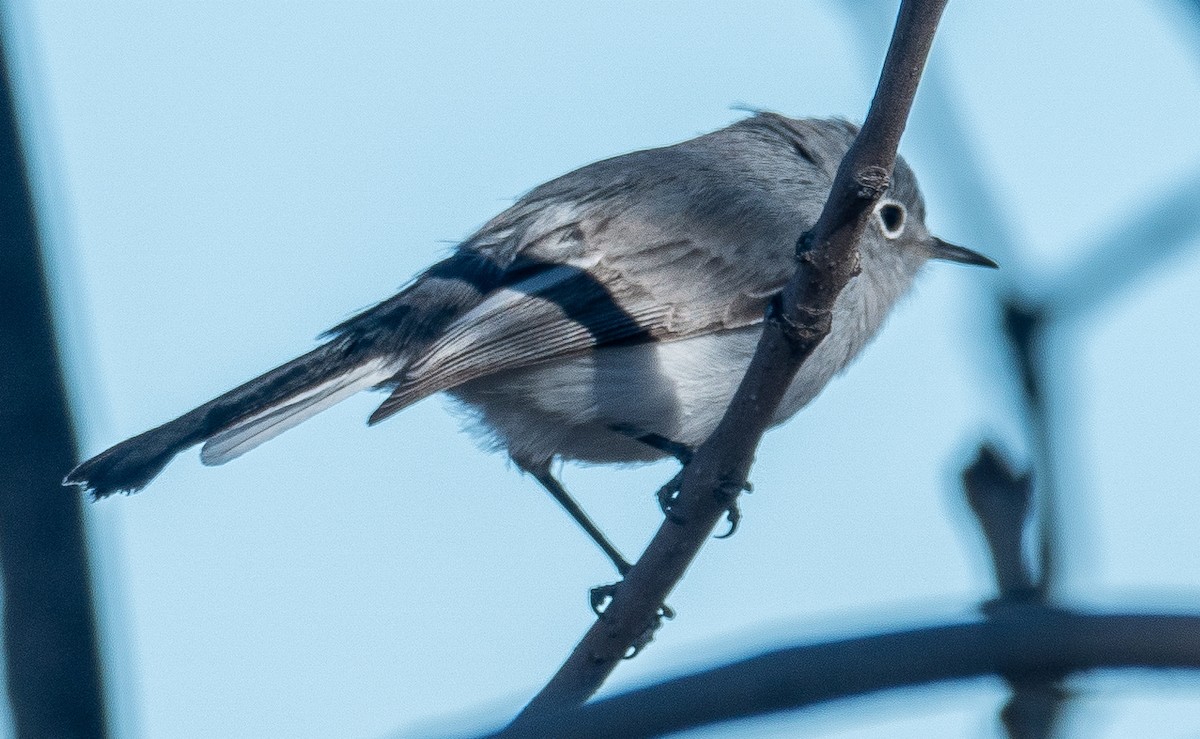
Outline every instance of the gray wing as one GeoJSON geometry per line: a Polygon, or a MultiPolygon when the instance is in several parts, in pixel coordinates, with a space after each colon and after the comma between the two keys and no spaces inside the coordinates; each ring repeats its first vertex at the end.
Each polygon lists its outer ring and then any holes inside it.
{"type": "Polygon", "coordinates": [[[597,163],[538,188],[486,226],[462,246],[505,265],[508,275],[502,286],[453,323],[397,377],[398,387],[370,418],[374,424],[423,397],[491,374],[579,355],[601,347],[652,341],[670,341],[760,323],[770,298],[782,288],[794,269],[795,241],[815,219],[832,179],[832,168],[817,166],[777,140],[757,135],[738,137],[736,127],[672,147],[636,153],[597,163]]]}

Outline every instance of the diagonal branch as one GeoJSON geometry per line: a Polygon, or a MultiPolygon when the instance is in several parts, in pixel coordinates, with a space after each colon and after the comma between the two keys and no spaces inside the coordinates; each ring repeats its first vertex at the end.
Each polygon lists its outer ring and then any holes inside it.
{"type": "Polygon", "coordinates": [[[899,141],[946,0],[904,0],[878,86],[864,125],[840,166],[824,209],[815,226],[799,240],[797,272],[768,312],[756,354],[721,423],[684,470],[680,494],[671,511],[677,515],[666,520],[638,562],[616,589],[610,604],[557,673],[517,718],[514,727],[543,712],[560,710],[586,702],[630,649],[645,643],[659,623],[663,602],[745,484],[754,452],[777,407],[800,366],[830,330],[832,306],[838,294],[859,269],[857,246],[873,207],[890,182],[899,141]]]}

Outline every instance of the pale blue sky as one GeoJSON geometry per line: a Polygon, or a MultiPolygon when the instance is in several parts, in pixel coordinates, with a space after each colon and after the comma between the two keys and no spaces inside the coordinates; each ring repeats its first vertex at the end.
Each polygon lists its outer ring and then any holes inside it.
{"type": "MultiPolygon", "coordinates": [[[[621,3],[97,3],[25,1],[8,10],[82,444],[88,454],[170,418],[310,347],[316,333],[391,292],[531,186],[595,159],[687,138],[739,119],[735,105],[862,119],[878,68],[871,9],[885,17],[892,3],[821,2],[621,3]]],[[[1035,296],[1076,271],[1106,234],[1200,173],[1200,42],[1181,1],[1119,0],[1085,10],[1070,1],[951,2],[902,150],[921,178],[935,232],[1000,258],[1002,273],[934,265],[862,360],[761,448],[738,535],[707,546],[670,601],[680,615],[642,656],[617,670],[612,689],[789,641],[965,616],[991,591],[976,542],[966,536],[954,481],[964,457],[986,433],[1025,454],[989,308],[990,292],[1003,283],[1035,296]],[[946,154],[947,115],[965,127],[995,202],[980,201],[963,158],[946,154]]],[[[477,447],[442,401],[431,399],[372,430],[363,424],[377,398],[362,395],[225,467],[204,468],[186,452],[145,493],[89,506],[110,680],[120,736],[379,736],[470,727],[504,719],[551,674],[590,622],[586,590],[613,577],[606,561],[537,485],[477,447]]],[[[1192,382],[1200,353],[1193,313],[1200,300],[1200,249],[1191,242],[1049,347],[1054,374],[1072,388],[1056,405],[1068,465],[1067,588],[1077,603],[1183,608],[1200,606],[1199,393],[1192,382]]],[[[899,737],[990,736],[1003,688],[993,681],[886,697],[746,727],[743,736],[899,737]]],[[[1128,675],[1088,682],[1075,736],[1193,736],[1200,731],[1200,685],[1189,679],[1131,680],[1128,675]]],[[[566,468],[565,481],[628,554],[635,555],[661,520],[652,493],[675,469],[666,464],[631,470],[566,468]]]]}

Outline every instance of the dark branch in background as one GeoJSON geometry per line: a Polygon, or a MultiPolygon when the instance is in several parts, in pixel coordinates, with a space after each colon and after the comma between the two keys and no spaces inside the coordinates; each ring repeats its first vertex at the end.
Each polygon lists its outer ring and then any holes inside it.
{"type": "MultiPolygon", "coordinates": [[[[1013,381],[1037,471],[1037,584],[1020,556],[1020,536],[1030,504],[1031,480],[1013,477],[994,452],[986,449],[965,482],[979,494],[984,488],[1000,495],[972,502],[995,508],[977,512],[982,525],[1000,528],[986,533],[989,546],[1006,546],[1007,552],[992,551],[1002,598],[1045,598],[1053,593],[1060,569],[1060,552],[1063,546],[1060,508],[1064,503],[1057,489],[1057,464],[1060,453],[1052,443],[1054,429],[1046,391],[1063,390],[1048,386],[1044,362],[1047,310],[1028,298],[1016,299],[1028,282],[1019,268],[1017,241],[1005,215],[1010,211],[995,190],[994,178],[985,170],[955,105],[959,97],[950,81],[935,67],[926,72],[925,130],[936,132],[937,157],[931,157],[932,179],[943,192],[956,194],[953,198],[971,243],[986,244],[987,253],[998,255],[1005,266],[993,279],[999,288],[993,293],[993,307],[1001,318],[994,324],[1004,335],[1010,361],[997,369],[1013,381]]],[[[1013,682],[1014,695],[1000,715],[1010,737],[1044,737],[1052,732],[1066,697],[1055,683],[1013,682]]],[[[855,0],[843,0],[842,8],[857,26],[867,55],[872,54],[881,32],[882,13],[875,6],[855,0]]],[[[1073,269],[1052,289],[1041,294],[1053,297],[1087,290],[1084,280],[1095,277],[1089,263],[1082,269],[1073,269]]],[[[1157,222],[1138,224],[1141,231],[1170,232],[1171,228],[1157,222]]],[[[1141,248],[1138,239],[1128,239],[1124,254],[1132,256],[1132,248],[1141,248]]],[[[1134,267],[1122,274],[1139,273],[1138,267],[1152,260],[1133,258],[1134,267]]],[[[1117,258],[1106,263],[1110,279],[1116,279],[1117,258]]],[[[1171,219],[1169,202],[1154,210],[1171,219]]],[[[1122,252],[1115,248],[1100,252],[1115,255],[1122,252]]],[[[1082,254],[1091,255],[1091,250],[1077,250],[1082,254]]]]}
{"type": "Polygon", "coordinates": [[[1134,214],[1114,220],[1117,226],[1097,242],[1070,249],[1069,253],[1081,255],[1057,277],[1038,293],[1057,320],[1091,315],[1106,303],[1117,298],[1133,284],[1177,255],[1200,235],[1200,214],[1195,207],[1200,200],[1200,171],[1195,171],[1189,177],[1174,184],[1163,195],[1134,214]]]}
{"type": "MultiPolygon", "coordinates": [[[[981,528],[990,553],[999,593],[998,598],[984,605],[985,614],[994,617],[1009,609],[1030,604],[1046,605],[1045,582],[1036,582],[1025,562],[1022,540],[1026,528],[1033,495],[1032,474],[1016,474],[993,447],[985,443],[974,462],[963,472],[963,483],[967,501],[981,528]]],[[[1010,739],[1046,739],[1054,735],[1068,693],[1061,687],[1062,672],[1044,664],[1040,670],[1005,675],[1013,693],[1000,715],[1010,739]]]]}
{"type": "MultiPolygon", "coordinates": [[[[1121,227],[1107,234],[1096,243],[1071,251],[1082,255],[1031,297],[1000,296],[1004,328],[1017,365],[1024,392],[1031,441],[1040,471],[1039,494],[1041,501],[1038,534],[1038,597],[1043,600],[1052,597],[1060,580],[1063,502],[1055,463],[1062,453],[1055,443],[1054,413],[1049,396],[1051,390],[1060,394],[1072,392],[1070,387],[1049,387],[1046,357],[1067,355],[1071,349],[1059,339],[1054,347],[1046,344],[1053,331],[1069,321],[1095,315],[1100,308],[1175,255],[1196,238],[1200,224],[1193,205],[1200,196],[1200,172],[1194,172],[1133,217],[1120,219],[1121,227]]],[[[1036,739],[1052,736],[1069,695],[1054,676],[1045,672],[1032,680],[1013,682],[1014,696],[1001,715],[1011,738],[1036,739]]],[[[1189,0],[1185,3],[1195,12],[1200,22],[1200,1],[1189,0]]]]}
{"type": "Polygon", "coordinates": [[[1181,3],[1192,11],[1194,15],[1194,20],[1200,25],[1200,0],[1180,0],[1181,3]]]}
{"type": "MultiPolygon", "coordinates": [[[[1078,506],[1079,491],[1071,488],[1072,498],[1064,500],[1063,459],[1070,461],[1070,452],[1061,449],[1066,429],[1057,427],[1056,408],[1075,389],[1053,380],[1047,360],[1071,356],[1070,336],[1058,330],[1068,321],[1090,315],[1176,255],[1200,233],[1200,219],[1192,206],[1200,197],[1200,171],[1176,182],[1161,197],[1134,213],[1114,221],[1120,225],[1094,243],[1084,243],[1067,251],[1079,256],[1055,277],[1037,282],[1022,279],[1015,239],[1004,215],[1010,210],[995,192],[993,179],[980,163],[955,108],[956,95],[949,82],[934,68],[927,73],[924,120],[937,134],[933,181],[947,192],[955,193],[960,216],[971,236],[1004,263],[995,297],[1000,318],[997,322],[1006,339],[1023,410],[1029,447],[1036,462],[1037,545],[1036,582],[1040,597],[1053,598],[1062,579],[1063,551],[1068,541],[1062,525],[1068,512],[1078,506]]],[[[1014,686],[1014,698],[1002,715],[1010,736],[1031,737],[1048,736],[1067,696],[1053,681],[1035,690],[1029,683],[1014,686]]],[[[858,27],[867,49],[878,37],[880,11],[855,0],[843,0],[843,8],[858,27]]],[[[1196,19],[1200,22],[1200,0],[1186,0],[1196,19]]]]}
{"type": "Polygon", "coordinates": [[[106,732],[80,496],[63,491],[60,477],[77,460],[52,325],[50,303],[41,262],[26,169],[19,142],[13,87],[3,41],[0,35],[0,563],[3,571],[4,641],[8,689],[17,737],[103,737],[106,732]]]}
{"type": "Polygon", "coordinates": [[[899,141],[946,0],[906,0],[902,5],[875,96],[862,129],[839,167],[828,201],[816,225],[799,240],[797,272],[768,314],[757,352],[723,420],[683,472],[681,490],[671,518],[664,523],[641,558],[616,589],[610,604],[554,677],[517,718],[516,727],[542,713],[578,706],[593,694],[630,649],[645,643],[658,625],[663,602],[720,519],[744,487],[754,451],[786,389],[804,360],[829,332],[833,301],[858,269],[857,244],[874,205],[889,183],[899,141]]]}
{"type": "Polygon", "coordinates": [[[656,736],[755,716],[798,709],[893,688],[910,687],[993,674],[1003,677],[1013,687],[1013,696],[1000,714],[1011,739],[1045,739],[1055,734],[1066,695],[1060,682],[1068,675],[1091,670],[1134,667],[1200,669],[1200,616],[1077,613],[1049,606],[1026,560],[1021,542],[1032,504],[1032,476],[1014,472],[995,449],[985,445],[963,475],[964,492],[984,535],[998,584],[998,597],[984,605],[984,622],[954,624],[775,650],[759,656],[663,682],[570,710],[539,714],[497,735],[512,739],[528,737],[656,736]]]}
{"type": "Polygon", "coordinates": [[[1061,674],[1108,668],[1200,668],[1200,616],[1096,615],[1069,612],[1036,603],[1002,609],[984,622],[954,624],[783,649],[600,700],[562,714],[543,714],[497,735],[509,739],[543,737],[652,736],[742,718],[807,707],[884,690],[997,674],[1013,680],[1043,673],[1048,667],[1061,674]]]}
{"type": "Polygon", "coordinates": [[[1034,580],[1026,563],[1023,551],[1022,538],[1029,514],[1032,495],[1032,477],[1028,474],[1016,475],[993,447],[985,445],[980,450],[976,459],[963,473],[963,485],[968,504],[978,521],[990,553],[999,593],[997,602],[1012,601],[1028,601],[1036,598],[1034,580]]]}
{"type": "Polygon", "coordinates": [[[1046,328],[1050,315],[1043,305],[1027,303],[1010,297],[1000,299],[1002,326],[1014,360],[1025,406],[1027,430],[1039,473],[1038,486],[1039,512],[1037,532],[1038,566],[1037,579],[1043,600],[1051,597],[1060,578],[1061,516],[1059,512],[1060,501],[1056,481],[1055,448],[1051,423],[1052,410],[1049,406],[1046,391],[1046,368],[1044,360],[1046,328]]]}
{"type": "Polygon", "coordinates": [[[1070,357],[1071,348],[1060,341],[1049,347],[1046,340],[1065,322],[1094,314],[1099,308],[1174,255],[1200,233],[1200,220],[1193,206],[1200,197],[1200,172],[1170,189],[1166,195],[1142,211],[1141,215],[1123,220],[1124,225],[1095,243],[1072,251],[1082,255],[1057,278],[1052,280],[1034,297],[1001,297],[1003,324],[1023,388],[1031,445],[1037,459],[1039,496],[1041,500],[1038,539],[1040,566],[1040,585],[1045,597],[1052,597],[1060,580],[1061,552],[1062,499],[1056,462],[1062,453],[1055,443],[1054,411],[1049,394],[1071,392],[1070,388],[1050,387],[1046,356],[1070,357]]]}

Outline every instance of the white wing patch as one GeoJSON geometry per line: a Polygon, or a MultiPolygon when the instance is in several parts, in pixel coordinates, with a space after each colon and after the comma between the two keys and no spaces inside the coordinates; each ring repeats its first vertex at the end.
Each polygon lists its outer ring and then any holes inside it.
{"type": "MultiPolygon", "coordinates": [[[[558,266],[490,294],[483,302],[451,324],[440,339],[421,357],[412,363],[407,369],[410,379],[426,375],[430,368],[438,367],[452,359],[463,357],[482,339],[495,341],[495,337],[489,336],[481,329],[492,326],[501,315],[518,308],[540,292],[578,274],[580,270],[567,266],[558,266]]],[[[545,337],[527,334],[523,339],[534,343],[543,341],[545,337]]]]}
{"type": "Polygon", "coordinates": [[[485,301],[453,323],[429,350],[406,367],[399,387],[371,416],[370,423],[374,424],[427,395],[463,384],[479,377],[590,351],[596,344],[643,334],[649,337],[658,326],[668,325],[672,306],[644,303],[636,310],[628,311],[610,296],[591,294],[605,289],[596,279],[575,265],[563,265],[541,272],[490,295],[485,301]]]}

